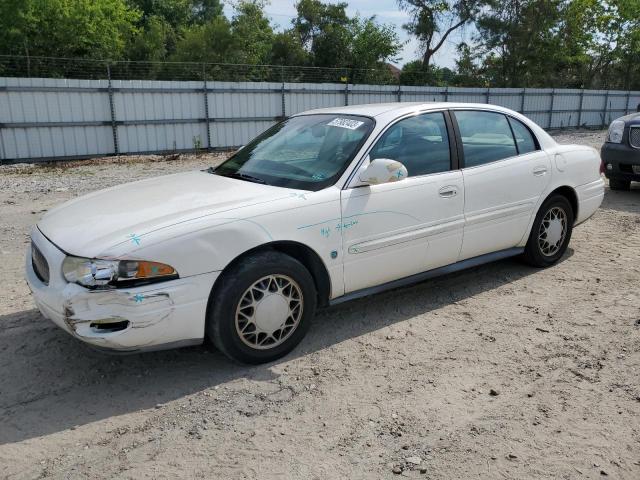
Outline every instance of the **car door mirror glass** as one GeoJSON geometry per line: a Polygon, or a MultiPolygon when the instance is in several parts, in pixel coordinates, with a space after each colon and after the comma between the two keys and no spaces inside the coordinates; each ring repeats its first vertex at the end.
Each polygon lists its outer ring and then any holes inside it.
{"type": "Polygon", "coordinates": [[[359,180],[365,184],[372,185],[387,183],[403,180],[408,176],[407,168],[400,162],[395,160],[379,158],[371,161],[369,165],[360,173],[359,180]]]}

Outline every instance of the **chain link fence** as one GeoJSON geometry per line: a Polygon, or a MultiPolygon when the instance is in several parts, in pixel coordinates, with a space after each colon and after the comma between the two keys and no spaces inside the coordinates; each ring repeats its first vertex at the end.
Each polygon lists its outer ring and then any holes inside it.
{"type": "MultiPolygon", "coordinates": [[[[197,62],[174,62],[118,61],[0,55],[0,77],[50,78],[134,80],[195,81],[261,82],[314,83],[341,83],[386,85],[399,84],[400,75],[386,66],[374,69],[342,68],[328,68],[296,66],[232,64],[197,62]]],[[[411,78],[412,82],[420,81],[420,77],[411,78]]]]}

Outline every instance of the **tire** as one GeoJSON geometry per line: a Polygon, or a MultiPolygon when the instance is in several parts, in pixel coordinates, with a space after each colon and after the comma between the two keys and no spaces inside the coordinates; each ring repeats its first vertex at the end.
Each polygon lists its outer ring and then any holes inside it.
{"type": "Polygon", "coordinates": [[[317,294],[313,278],[303,264],[288,255],[273,251],[251,254],[222,274],[212,292],[207,310],[206,329],[207,336],[220,351],[233,360],[248,364],[259,364],[273,361],[285,355],[295,348],[305,335],[316,310],[317,294]]]}
{"type": "Polygon", "coordinates": [[[569,200],[564,196],[556,194],[549,197],[541,206],[534,221],[525,249],[523,257],[526,262],[535,267],[546,268],[556,263],[564,254],[571,238],[574,220],[574,212],[569,200]],[[552,242],[546,242],[549,237],[552,242]],[[562,227],[562,231],[557,230],[562,227]]]}
{"type": "Polygon", "coordinates": [[[621,180],[615,179],[609,179],[609,185],[611,190],[629,191],[630,189],[630,181],[621,180]]]}

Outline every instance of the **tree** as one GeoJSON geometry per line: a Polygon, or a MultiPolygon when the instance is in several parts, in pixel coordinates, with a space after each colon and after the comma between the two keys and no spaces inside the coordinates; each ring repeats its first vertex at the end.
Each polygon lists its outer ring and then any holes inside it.
{"type": "Polygon", "coordinates": [[[236,13],[232,20],[231,25],[235,42],[236,52],[233,61],[237,63],[258,64],[264,64],[268,62],[274,39],[274,33],[270,23],[269,19],[264,16],[263,3],[259,1],[242,1],[236,8],[236,13]]]}
{"type": "Polygon", "coordinates": [[[405,30],[416,37],[420,42],[424,52],[422,56],[422,60],[425,70],[429,69],[434,54],[441,49],[444,43],[452,33],[475,19],[479,12],[482,2],[478,0],[398,0],[399,7],[410,13],[411,18],[410,22],[404,25],[405,30]]]}
{"type": "Polygon", "coordinates": [[[318,0],[301,0],[296,6],[298,15],[293,21],[292,33],[299,41],[300,46],[308,52],[308,57],[311,64],[318,67],[348,67],[360,71],[359,81],[365,81],[363,69],[378,69],[384,79],[389,79],[388,69],[383,67],[384,62],[392,60],[402,47],[393,27],[377,24],[374,17],[366,18],[349,18],[346,12],[347,3],[325,4],[318,0]]]}
{"type": "Polygon", "coordinates": [[[401,84],[406,85],[418,85],[441,86],[447,86],[453,82],[456,74],[450,69],[446,67],[440,67],[433,64],[426,68],[421,60],[415,60],[404,65],[400,77],[401,84]]]}
{"type": "Polygon", "coordinates": [[[352,38],[351,57],[351,65],[355,68],[370,68],[378,66],[381,63],[389,61],[396,61],[395,57],[399,53],[401,46],[396,32],[392,27],[385,25],[379,25],[375,23],[375,17],[365,19],[355,18],[351,24],[350,30],[352,38]]]}
{"type": "Polygon", "coordinates": [[[456,61],[456,73],[453,82],[456,86],[466,87],[481,86],[487,86],[483,83],[487,82],[482,77],[482,73],[477,64],[478,60],[478,56],[470,46],[467,43],[463,42],[457,46],[458,58],[456,61]]]}
{"type": "Polygon", "coordinates": [[[136,32],[136,24],[140,17],[139,12],[132,8],[123,0],[103,0],[96,2],[89,0],[4,0],[0,5],[0,53],[30,56],[44,56],[118,59],[123,57],[126,44],[136,32]]]}
{"type": "Polygon", "coordinates": [[[479,16],[476,23],[479,33],[479,40],[486,56],[484,66],[487,77],[491,84],[502,87],[531,87],[558,86],[558,64],[563,51],[561,42],[557,32],[561,11],[560,0],[512,0],[505,2],[498,0],[488,0],[487,7],[479,16]]]}
{"type": "Polygon", "coordinates": [[[326,32],[329,27],[333,27],[334,30],[341,27],[345,29],[349,22],[346,12],[347,3],[329,4],[325,4],[318,0],[301,0],[296,4],[297,16],[293,21],[294,31],[298,34],[301,45],[309,51],[313,51],[316,38],[326,32]]]}
{"type": "Polygon", "coordinates": [[[640,3],[636,0],[611,0],[604,2],[593,0],[573,0],[566,5],[561,31],[564,39],[575,54],[575,62],[581,86],[593,87],[597,85],[607,88],[631,88],[638,73],[638,61],[640,54],[640,3]]]}
{"type": "Polygon", "coordinates": [[[192,11],[193,7],[191,0],[129,0],[130,4],[141,13],[140,23],[143,27],[150,22],[160,19],[175,29],[181,28],[190,23],[193,15],[192,11]]]}
{"type": "Polygon", "coordinates": [[[302,66],[310,63],[310,54],[302,46],[296,33],[292,29],[287,31],[274,34],[269,64],[279,65],[302,66]]]}
{"type": "Polygon", "coordinates": [[[221,0],[194,0],[192,3],[192,19],[197,23],[205,23],[215,18],[223,15],[223,6],[221,0]]]}
{"type": "Polygon", "coordinates": [[[223,6],[221,0],[128,0],[132,5],[142,13],[142,20],[145,24],[149,18],[158,17],[163,19],[175,29],[177,30],[190,26],[188,25],[205,23],[216,17],[223,15],[223,6]]]}
{"type": "Polygon", "coordinates": [[[231,63],[232,63],[236,50],[236,43],[231,28],[231,24],[224,16],[216,17],[201,25],[195,25],[185,31],[183,36],[178,42],[175,53],[171,57],[171,61],[186,62],[231,63]]]}

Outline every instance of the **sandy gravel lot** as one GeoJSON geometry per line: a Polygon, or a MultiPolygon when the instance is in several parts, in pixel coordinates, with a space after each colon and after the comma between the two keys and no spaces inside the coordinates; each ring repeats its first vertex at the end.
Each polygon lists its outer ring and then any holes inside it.
{"type": "MultiPolygon", "coordinates": [[[[88,349],[39,315],[23,280],[23,257],[31,225],[49,208],[76,195],[129,180],[207,166],[219,160],[210,156],[166,161],[101,161],[63,168],[18,166],[0,168],[0,478],[113,478],[310,479],[409,478],[456,479],[476,478],[589,479],[605,478],[638,480],[640,471],[640,188],[627,192],[607,191],[603,206],[590,221],[576,229],[566,257],[554,268],[539,270],[508,260],[321,311],[301,347],[283,360],[263,366],[245,367],[232,364],[211,348],[201,347],[123,357],[106,356],[88,349]]],[[[559,134],[558,141],[601,145],[604,132],[559,134]]]]}

